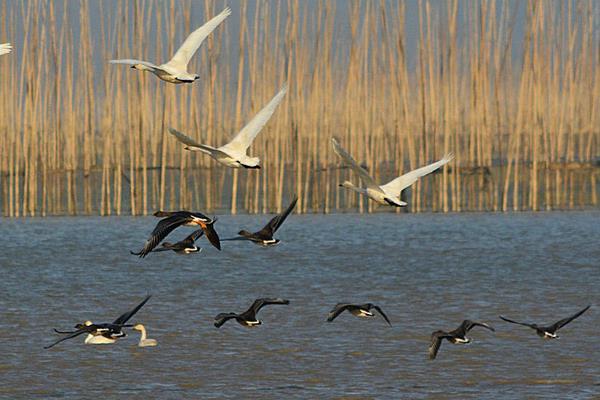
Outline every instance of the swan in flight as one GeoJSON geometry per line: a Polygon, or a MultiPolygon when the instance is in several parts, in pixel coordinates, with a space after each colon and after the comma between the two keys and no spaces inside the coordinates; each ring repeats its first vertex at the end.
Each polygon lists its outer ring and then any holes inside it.
{"type": "Polygon", "coordinates": [[[222,164],[234,168],[260,168],[260,159],[257,157],[249,157],[246,152],[258,134],[271,117],[287,91],[287,83],[280,90],[264,108],[227,144],[217,148],[207,145],[198,143],[191,138],[173,128],[169,128],[170,133],[176,137],[176,139],[186,145],[185,149],[192,151],[199,151],[209,155],[222,164]]]}
{"type": "Polygon", "coordinates": [[[569,317],[560,320],[549,326],[540,326],[536,324],[519,322],[512,320],[502,316],[499,317],[505,321],[510,323],[522,325],[527,326],[535,330],[537,335],[544,339],[556,339],[560,337],[556,333],[558,330],[580,316],[585,312],[591,307],[589,304],[588,306],[569,317]]]}
{"type": "Polygon", "coordinates": [[[164,239],[174,230],[180,226],[200,226],[207,238],[213,246],[220,250],[220,240],[218,235],[213,226],[217,219],[211,219],[203,214],[198,212],[180,211],[169,212],[163,211],[158,211],[154,213],[155,217],[163,218],[157,224],[143,248],[138,252],[129,252],[142,258],[149,253],[164,239]]]}
{"type": "Polygon", "coordinates": [[[289,300],[278,298],[264,298],[255,300],[248,310],[240,314],[232,313],[221,313],[216,316],[214,324],[218,329],[226,322],[231,319],[235,319],[240,325],[247,327],[254,327],[262,324],[262,321],[256,319],[256,315],[263,306],[276,304],[289,305],[289,300]]]}
{"type": "Polygon", "coordinates": [[[259,231],[252,233],[245,230],[238,231],[238,237],[227,239],[223,239],[224,241],[231,240],[246,240],[265,247],[273,246],[279,244],[280,240],[273,237],[275,233],[280,227],[296,205],[298,199],[296,196],[286,210],[274,217],[259,231]]]}
{"type": "Polygon", "coordinates": [[[330,312],[327,321],[331,322],[346,310],[355,316],[365,318],[373,317],[375,316],[373,312],[371,312],[372,309],[376,310],[384,319],[387,323],[391,326],[389,319],[379,306],[371,303],[362,304],[358,304],[338,303],[330,312]]]}
{"type": "Polygon", "coordinates": [[[88,334],[84,342],[86,344],[110,344],[115,343],[118,339],[126,336],[125,332],[121,328],[133,326],[125,323],[144,306],[151,296],[149,295],[133,309],[121,315],[111,323],[107,323],[95,324],[88,320],[83,323],[75,324],[76,331],[61,331],[54,329],[55,333],[68,335],[43,348],[48,349],[63,341],[77,337],[85,333],[88,334]]]}
{"type": "Polygon", "coordinates": [[[431,336],[431,342],[429,348],[429,359],[435,359],[441,345],[442,340],[445,339],[454,344],[467,344],[471,342],[470,338],[466,337],[466,335],[474,326],[479,326],[495,332],[495,329],[488,324],[476,322],[468,320],[464,320],[458,328],[449,332],[447,332],[440,330],[433,332],[431,336]]]}
{"type": "Polygon", "coordinates": [[[133,329],[141,332],[140,341],[139,339],[138,346],[141,347],[152,347],[157,346],[158,342],[154,339],[148,339],[146,330],[143,324],[136,324],[133,328],[133,329]]]}
{"type": "Polygon", "coordinates": [[[3,43],[5,44],[0,44],[0,55],[2,55],[10,53],[12,50],[12,45],[9,43],[3,43]]]}
{"type": "Polygon", "coordinates": [[[110,60],[109,63],[114,64],[121,64],[132,65],[130,67],[138,70],[151,72],[161,79],[167,82],[176,84],[193,82],[199,78],[199,75],[187,72],[187,67],[191,58],[195,53],[209,34],[231,14],[231,10],[228,6],[222,12],[194,31],[189,35],[170,61],[164,64],[158,65],[145,61],[133,59],[124,59],[110,60]]]}
{"type": "Polygon", "coordinates": [[[451,161],[455,156],[451,153],[447,154],[440,160],[436,162],[409,172],[401,176],[396,178],[384,185],[379,186],[366,171],[343,149],[335,138],[332,139],[334,150],[350,168],[356,172],[359,176],[366,188],[357,187],[348,180],[339,185],[366,196],[378,203],[384,205],[388,204],[396,207],[407,206],[406,202],[400,200],[400,195],[403,190],[410,186],[420,178],[431,173],[451,161]]]}

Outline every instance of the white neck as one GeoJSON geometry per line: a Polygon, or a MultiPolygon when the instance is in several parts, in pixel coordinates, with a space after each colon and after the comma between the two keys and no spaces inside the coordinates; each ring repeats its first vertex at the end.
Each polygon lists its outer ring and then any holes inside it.
{"type": "Polygon", "coordinates": [[[141,334],[140,341],[142,341],[146,340],[147,336],[146,331],[144,326],[139,327],[141,328],[141,334]]]}

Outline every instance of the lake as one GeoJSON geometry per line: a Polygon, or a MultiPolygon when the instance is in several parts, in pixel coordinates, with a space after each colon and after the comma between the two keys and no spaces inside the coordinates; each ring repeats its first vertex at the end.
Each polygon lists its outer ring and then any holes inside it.
{"type": "MultiPolygon", "coordinates": [[[[528,397],[589,398],[600,393],[597,333],[600,321],[600,211],[496,214],[381,214],[292,215],[276,236],[283,242],[274,248],[262,248],[247,242],[224,242],[220,253],[203,238],[198,242],[204,249],[201,253],[182,257],[170,252],[154,253],[142,260],[128,253],[141,247],[158,219],[151,217],[1,219],[0,286],[0,398],[117,398],[288,399],[475,398],[516,399],[528,397]],[[138,303],[148,292],[154,296],[131,321],[145,324],[150,337],[159,340],[158,348],[137,348],[138,332],[133,331],[113,346],[85,346],[81,336],[46,351],[42,348],[58,338],[52,328],[68,330],[81,321],[109,322],[138,303]],[[454,329],[466,318],[489,323],[497,329],[495,333],[475,328],[469,333],[474,342],[463,347],[444,342],[436,360],[430,361],[427,353],[431,331],[454,329]],[[252,330],[231,321],[216,330],[212,318],[220,312],[242,312],[258,297],[284,297],[291,305],[264,307],[258,316],[264,324],[252,330]],[[560,340],[543,341],[529,328],[502,322],[497,315],[538,323],[552,323],[590,304],[592,309],[559,331],[560,340]],[[360,319],[345,312],[331,323],[326,322],[328,312],[337,302],[376,303],[389,315],[392,328],[380,318],[360,319]]],[[[222,238],[233,236],[239,229],[258,230],[271,216],[221,216],[215,226],[222,238]]],[[[192,228],[179,228],[168,239],[182,239],[192,228]]]]}

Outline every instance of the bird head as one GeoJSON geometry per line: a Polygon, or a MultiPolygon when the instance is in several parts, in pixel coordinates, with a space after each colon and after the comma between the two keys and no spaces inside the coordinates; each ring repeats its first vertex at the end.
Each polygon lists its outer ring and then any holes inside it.
{"type": "Polygon", "coordinates": [[[82,323],[76,324],[75,327],[77,329],[82,329],[86,327],[88,327],[92,325],[92,321],[87,320],[82,323]]]}
{"type": "Polygon", "coordinates": [[[193,78],[194,81],[199,79],[201,77],[199,75],[195,74],[194,73],[193,78]]]}
{"type": "Polygon", "coordinates": [[[145,327],[141,324],[137,324],[133,326],[132,329],[139,331],[142,331],[144,328],[145,327]]]}

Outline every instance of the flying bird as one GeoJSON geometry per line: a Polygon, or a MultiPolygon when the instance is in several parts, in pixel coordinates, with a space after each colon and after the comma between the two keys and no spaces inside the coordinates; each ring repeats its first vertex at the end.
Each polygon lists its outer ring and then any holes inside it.
{"type": "Polygon", "coordinates": [[[193,232],[184,239],[180,241],[173,244],[169,242],[162,242],[162,247],[153,249],[152,252],[173,251],[178,254],[185,255],[202,251],[202,248],[200,248],[195,245],[195,241],[199,239],[204,233],[203,229],[198,229],[193,232]]]}
{"type": "Polygon", "coordinates": [[[377,311],[391,327],[391,323],[386,315],[379,306],[369,303],[363,304],[359,304],[337,303],[334,307],[330,312],[327,321],[331,322],[341,314],[342,312],[347,311],[353,315],[358,317],[367,318],[376,316],[370,311],[373,309],[377,311]]]}
{"type": "Polygon", "coordinates": [[[401,192],[410,186],[420,178],[431,173],[451,161],[454,157],[453,153],[448,153],[440,160],[436,162],[409,172],[392,180],[384,185],[378,185],[370,175],[353,159],[351,155],[344,150],[334,137],[332,140],[334,150],[351,169],[356,172],[366,188],[358,187],[348,181],[343,182],[340,186],[352,190],[369,198],[380,204],[398,207],[406,206],[408,204],[400,199],[401,192]]]}
{"type": "Polygon", "coordinates": [[[194,82],[195,80],[199,79],[199,75],[187,72],[187,67],[190,60],[195,53],[209,34],[231,14],[231,10],[228,6],[219,14],[191,33],[177,51],[171,60],[166,63],[160,65],[156,65],[150,62],[133,59],[124,59],[110,60],[109,63],[131,65],[131,68],[143,71],[148,71],[154,74],[159,78],[167,82],[177,84],[194,82]]]}
{"type": "Polygon", "coordinates": [[[435,359],[441,345],[442,340],[445,339],[454,344],[467,344],[471,342],[470,338],[466,337],[466,335],[473,327],[478,326],[483,327],[494,332],[496,330],[488,324],[476,322],[468,320],[464,320],[458,328],[449,332],[447,332],[440,330],[433,332],[431,336],[431,342],[429,348],[429,359],[435,359]]]}
{"type": "Polygon", "coordinates": [[[138,343],[138,347],[152,347],[157,346],[158,342],[154,339],[148,339],[146,330],[143,324],[136,324],[133,328],[133,329],[141,332],[141,334],[140,339],[138,343]]]}
{"type": "Polygon", "coordinates": [[[235,319],[240,325],[247,327],[253,327],[262,324],[262,321],[258,320],[256,316],[260,309],[267,305],[280,304],[287,305],[289,304],[289,300],[278,298],[264,298],[255,300],[248,310],[240,314],[232,313],[221,313],[216,316],[214,324],[218,329],[226,322],[231,319],[235,319]]]}
{"type": "Polygon", "coordinates": [[[199,151],[207,154],[223,165],[234,168],[260,169],[260,159],[257,157],[248,157],[247,151],[258,134],[268,121],[287,92],[287,83],[281,89],[265,107],[227,144],[217,148],[207,145],[199,143],[182,133],[170,127],[169,132],[179,141],[186,145],[185,149],[192,151],[199,151]]]}
{"type": "Polygon", "coordinates": [[[12,47],[11,43],[3,43],[5,44],[0,44],[0,55],[2,55],[10,53],[12,51],[12,47]]]}
{"type": "Polygon", "coordinates": [[[283,223],[290,213],[291,213],[297,202],[297,197],[295,197],[286,210],[273,218],[259,231],[252,233],[245,230],[238,231],[239,236],[235,238],[223,239],[224,241],[231,240],[247,240],[265,247],[277,245],[280,241],[279,239],[275,239],[273,236],[283,223]]]}
{"type": "Polygon", "coordinates": [[[151,296],[149,295],[133,309],[121,315],[111,323],[94,324],[90,320],[75,325],[76,331],[61,331],[54,329],[56,333],[68,335],[63,337],[55,342],[43,348],[48,349],[66,340],[71,339],[86,333],[88,334],[84,342],[86,344],[110,344],[115,343],[117,339],[127,336],[122,329],[125,327],[132,327],[132,325],[126,325],[126,322],[144,306],[151,296]]]}
{"type": "Polygon", "coordinates": [[[538,336],[544,339],[558,339],[559,337],[556,333],[558,330],[580,316],[590,308],[590,304],[588,306],[569,317],[560,320],[549,326],[540,326],[536,324],[527,323],[519,322],[500,316],[501,319],[505,321],[510,323],[517,324],[529,327],[535,330],[538,336]]]}
{"type": "Polygon", "coordinates": [[[189,226],[200,226],[208,239],[213,246],[220,250],[220,242],[219,237],[213,226],[217,219],[211,219],[199,212],[179,211],[170,212],[162,211],[156,211],[153,216],[162,218],[155,227],[145,245],[139,252],[131,252],[131,254],[136,255],[142,258],[152,251],[162,240],[175,229],[182,225],[189,226]]]}

